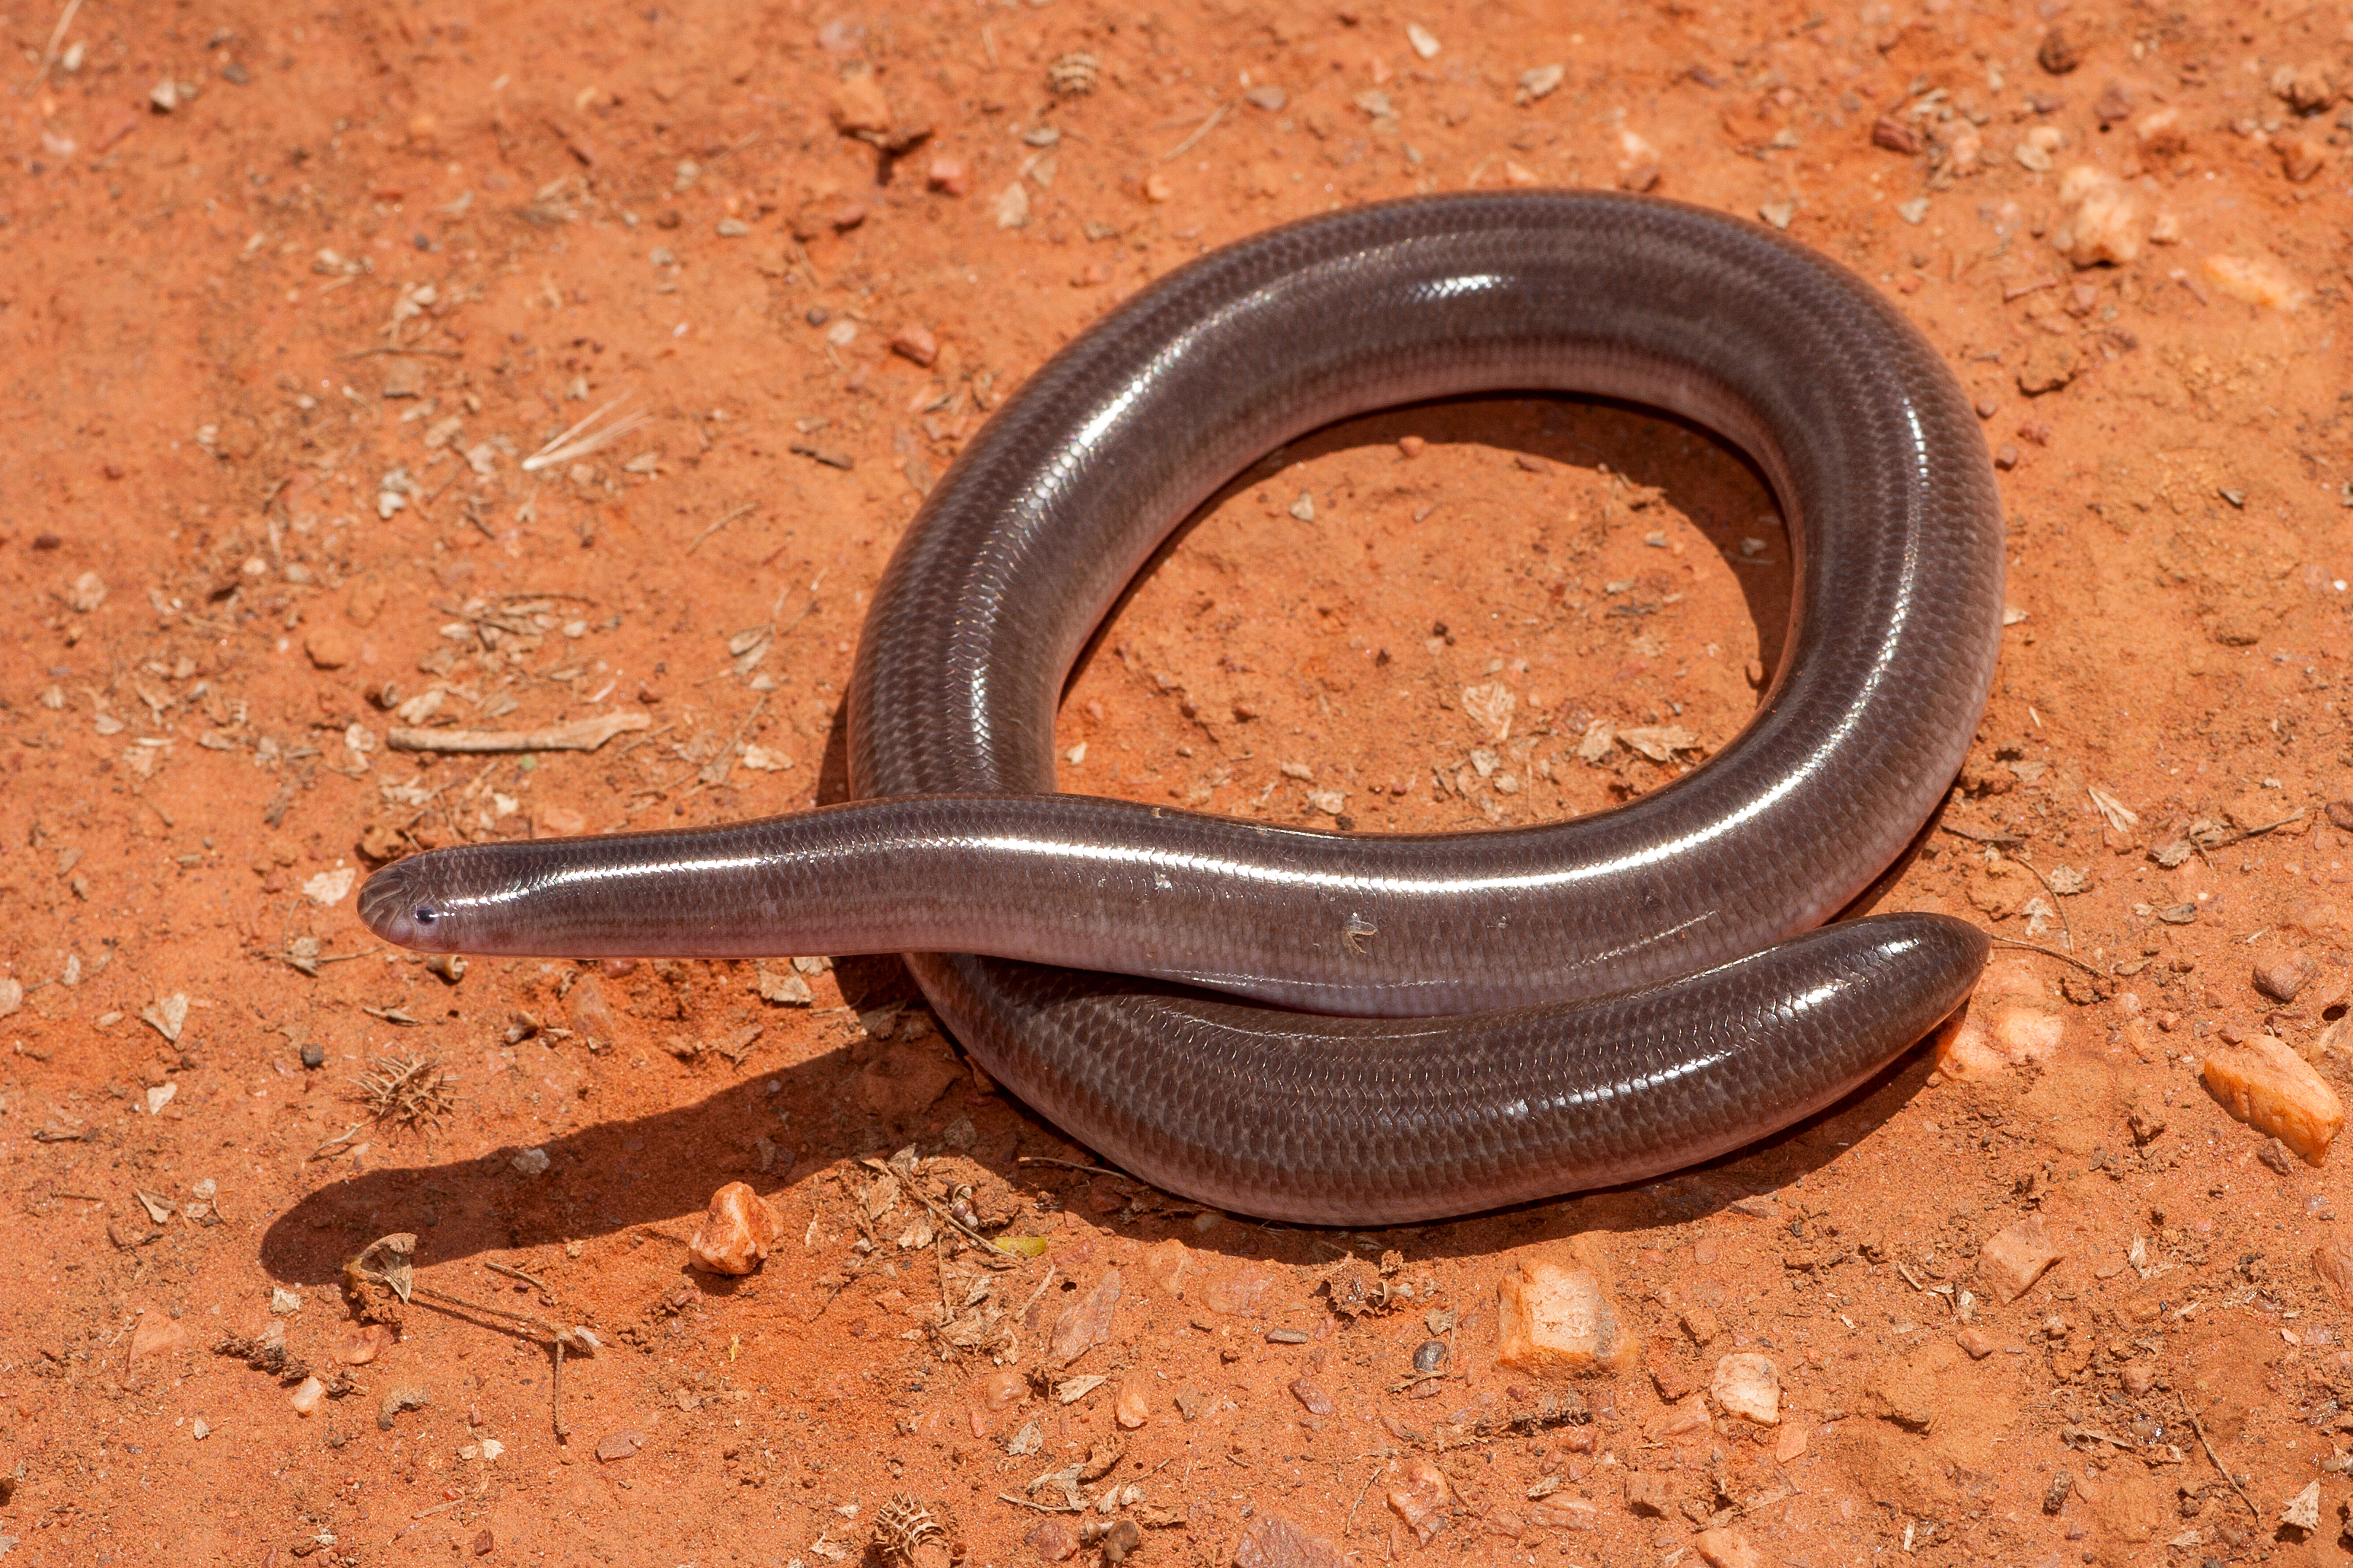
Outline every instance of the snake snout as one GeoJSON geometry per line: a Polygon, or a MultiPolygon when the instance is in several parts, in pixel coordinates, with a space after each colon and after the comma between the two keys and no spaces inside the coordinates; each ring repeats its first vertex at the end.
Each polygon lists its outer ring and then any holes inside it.
{"type": "Polygon", "coordinates": [[[423,951],[451,951],[440,930],[448,914],[411,860],[387,865],[372,875],[361,889],[358,909],[363,922],[378,937],[396,945],[423,951]]]}

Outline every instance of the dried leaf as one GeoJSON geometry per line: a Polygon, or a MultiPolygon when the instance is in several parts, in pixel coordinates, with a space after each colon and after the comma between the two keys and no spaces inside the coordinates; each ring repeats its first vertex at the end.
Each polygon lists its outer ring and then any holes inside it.
{"type": "Polygon", "coordinates": [[[2117,798],[2096,786],[2087,786],[2087,795],[2112,829],[2119,833],[2127,832],[2140,821],[2138,816],[2117,798]]]}
{"type": "Polygon", "coordinates": [[[154,1028],[169,1042],[176,1045],[180,1040],[189,1008],[188,999],[183,993],[160,999],[142,1010],[142,1019],[154,1028]]]}
{"type": "Polygon", "coordinates": [[[388,1288],[404,1302],[409,1301],[413,1287],[414,1252],[417,1237],[412,1233],[395,1233],[379,1237],[344,1266],[345,1281],[388,1288]]]}
{"type": "Polygon", "coordinates": [[[1055,1395],[1058,1401],[1064,1404],[1073,1403],[1106,1382],[1108,1377],[1103,1374],[1092,1374],[1062,1382],[1055,1387],[1055,1395]]]}
{"type": "Polygon", "coordinates": [[[1654,763],[1667,763],[1674,752],[1696,750],[1699,738],[1690,730],[1679,725],[1634,727],[1617,731],[1616,739],[1654,763]]]}

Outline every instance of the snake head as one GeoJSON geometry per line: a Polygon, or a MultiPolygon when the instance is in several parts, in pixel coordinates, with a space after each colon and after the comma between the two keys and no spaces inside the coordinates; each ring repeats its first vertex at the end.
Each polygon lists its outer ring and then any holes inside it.
{"type": "Polygon", "coordinates": [[[360,918],[376,936],[395,945],[419,951],[443,952],[461,951],[459,910],[439,886],[433,857],[427,854],[387,865],[372,875],[363,887],[358,902],[360,918]]]}

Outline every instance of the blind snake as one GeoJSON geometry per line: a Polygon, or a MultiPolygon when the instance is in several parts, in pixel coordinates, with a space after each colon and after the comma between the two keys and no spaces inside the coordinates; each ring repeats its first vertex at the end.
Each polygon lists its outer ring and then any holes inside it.
{"type": "Polygon", "coordinates": [[[1137,293],[1060,351],[994,415],[922,505],[874,592],[847,702],[852,803],[725,826],[446,847],[386,866],[365,883],[360,912],[377,935],[410,948],[585,958],[901,952],[944,1025],[995,1079],[1081,1142],[1173,1194],[1273,1219],[1356,1226],[1419,1221],[1648,1177],[1731,1152],[1836,1101],[1921,1037],[1962,1001],[1985,963],[1987,938],[1964,921],[1920,913],[1829,921],[1901,855],[1953,781],[1988,697],[2000,635],[2001,512],[1974,412],[1936,352],[1863,280],[1776,232],[1692,206],[1604,193],[1528,192],[1415,198],[1304,219],[1207,254],[1137,293]],[[1097,625],[1167,536],[1221,484],[1270,450],[1337,419],[1420,400],[1507,389],[1611,397],[1667,411],[1724,435],[1758,465],[1788,517],[1797,576],[1786,655],[1751,723],[1704,766],[1612,811],[1513,830],[1413,836],[1329,833],[1056,793],[1052,721],[1065,680],[1097,625]]]}

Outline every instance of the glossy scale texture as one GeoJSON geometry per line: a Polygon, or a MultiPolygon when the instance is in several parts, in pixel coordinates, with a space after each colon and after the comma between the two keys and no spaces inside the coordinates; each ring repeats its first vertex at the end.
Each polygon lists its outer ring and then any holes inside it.
{"type": "Polygon", "coordinates": [[[988,422],[912,522],[873,598],[849,701],[852,805],[720,828],[450,848],[380,870],[363,891],[363,916],[388,940],[457,952],[648,956],[902,951],[945,1024],[998,1079],[1080,1140],[1172,1192],[1270,1217],[1356,1225],[1421,1219],[1659,1173],[1783,1128],[1864,1080],[1957,1005],[1983,965],[1985,937],[1937,916],[1887,916],[1815,931],[1900,855],[1954,777],[1983,708],[1999,646],[2001,516],[1978,426],[1951,374],[1915,331],[1852,273],[1759,226],[1672,203],[1584,192],[1417,198],[1303,221],[1210,254],[1137,295],[1063,350],[988,422]],[[1758,462],[1788,515],[1799,578],[1784,664],[1750,726],[1708,764],[1622,808],[1565,823],[1485,834],[1334,835],[1051,794],[1053,710],[1074,660],[1123,588],[1195,507],[1264,452],[1338,418],[1424,398],[1505,389],[1601,395],[1672,411],[1724,434],[1758,462]],[[1307,1016],[1177,992],[1180,984],[1343,1017],[1307,1016]]]}

